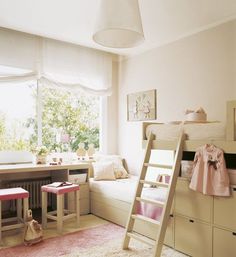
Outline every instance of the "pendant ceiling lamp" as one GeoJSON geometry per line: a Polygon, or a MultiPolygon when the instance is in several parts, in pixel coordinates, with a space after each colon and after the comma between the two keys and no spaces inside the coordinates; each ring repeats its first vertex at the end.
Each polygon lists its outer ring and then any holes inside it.
{"type": "Polygon", "coordinates": [[[144,37],[142,25],[139,8],[138,0],[101,0],[98,18],[97,20],[95,34],[94,32],[93,39],[94,41],[99,44],[106,47],[117,48],[128,48],[133,47],[139,44],[144,41],[144,37]]]}

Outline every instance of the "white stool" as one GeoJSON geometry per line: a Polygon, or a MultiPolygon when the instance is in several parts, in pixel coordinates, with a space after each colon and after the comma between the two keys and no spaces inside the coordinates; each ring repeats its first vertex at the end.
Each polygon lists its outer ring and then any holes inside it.
{"type": "Polygon", "coordinates": [[[76,222],[78,227],[79,226],[80,220],[80,216],[79,195],[79,189],[80,189],[79,185],[71,184],[73,185],[69,185],[57,187],[53,187],[49,185],[45,185],[41,187],[42,195],[42,227],[45,228],[47,227],[47,219],[51,219],[57,221],[57,229],[58,233],[62,233],[63,223],[63,221],[76,217],[76,222]],[[75,212],[74,212],[64,209],[64,194],[68,193],[70,192],[74,192],[75,194],[75,212]],[[57,198],[57,210],[55,211],[47,212],[47,193],[51,193],[56,194],[57,198]]]}
{"type": "Polygon", "coordinates": [[[28,210],[28,204],[29,192],[20,187],[16,187],[18,188],[14,188],[0,189],[0,243],[2,243],[2,231],[3,231],[20,228],[24,227],[27,216],[28,210]],[[2,219],[2,201],[9,200],[14,200],[16,199],[17,201],[17,217],[10,218],[6,219],[2,219]],[[12,221],[17,221],[17,224],[7,225],[3,226],[3,223],[7,222],[11,222],[12,221]],[[23,220],[22,217],[22,198],[23,200],[23,220]]]}

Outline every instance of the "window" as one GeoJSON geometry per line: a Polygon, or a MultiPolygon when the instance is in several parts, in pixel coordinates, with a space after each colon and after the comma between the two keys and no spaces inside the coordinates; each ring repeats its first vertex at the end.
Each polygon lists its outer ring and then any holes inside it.
{"type": "Polygon", "coordinates": [[[100,97],[89,95],[81,92],[77,95],[71,93],[60,89],[43,87],[42,90],[42,142],[48,149],[60,152],[69,151],[76,151],[80,142],[84,142],[86,149],[90,143],[94,144],[95,148],[99,148],[99,115],[100,97]]]}
{"type": "Polygon", "coordinates": [[[36,118],[36,99],[35,94],[37,87],[36,82],[27,82],[29,83],[13,84],[0,84],[0,150],[30,150],[31,139],[36,138],[36,133],[35,129],[32,125],[31,121],[36,118]]]}
{"type": "Polygon", "coordinates": [[[40,142],[44,145],[51,151],[56,151],[60,152],[69,151],[76,151],[80,142],[84,142],[87,149],[89,143],[93,143],[95,148],[99,148],[99,129],[100,97],[89,95],[81,92],[76,95],[58,88],[49,88],[41,86],[38,87],[36,81],[18,84],[0,84],[0,150],[30,150],[40,142]]]}

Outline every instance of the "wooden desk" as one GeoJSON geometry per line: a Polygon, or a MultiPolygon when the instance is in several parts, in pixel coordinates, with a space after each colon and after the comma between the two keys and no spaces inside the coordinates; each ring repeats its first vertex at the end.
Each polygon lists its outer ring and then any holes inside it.
{"type": "MultiPolygon", "coordinates": [[[[25,182],[30,183],[33,181],[44,181],[47,177],[47,183],[58,181],[70,181],[70,171],[74,171],[76,170],[87,173],[87,178],[84,183],[80,183],[81,187],[81,192],[80,196],[81,200],[81,214],[86,214],[90,212],[90,203],[89,190],[88,179],[90,167],[90,164],[85,162],[79,162],[77,163],[66,164],[56,165],[47,165],[25,164],[4,165],[0,165],[0,188],[4,188],[8,187],[12,183],[18,183],[13,187],[17,186],[26,187],[25,189],[29,191],[32,190],[32,192],[30,192],[31,198],[34,198],[35,190],[34,188],[33,190],[31,185],[28,189],[25,182]]],[[[37,196],[40,192],[40,186],[37,186],[37,196]]],[[[34,203],[30,208],[36,208],[34,203]]],[[[68,201],[70,202],[73,200],[69,197],[68,201]]],[[[36,206],[41,207],[41,203],[36,206]]],[[[34,200],[30,199],[30,203],[34,200]]]]}
{"type": "Polygon", "coordinates": [[[48,171],[67,170],[73,170],[78,169],[89,168],[89,164],[84,162],[78,163],[80,162],[76,163],[69,164],[53,165],[48,165],[50,164],[42,165],[38,165],[30,163],[31,164],[20,164],[4,165],[0,165],[0,175],[5,174],[19,173],[43,171],[48,171]]]}

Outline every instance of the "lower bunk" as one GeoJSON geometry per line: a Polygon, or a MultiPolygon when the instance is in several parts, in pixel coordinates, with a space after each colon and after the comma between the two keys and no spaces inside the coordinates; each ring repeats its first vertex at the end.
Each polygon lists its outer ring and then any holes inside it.
{"type": "MultiPolygon", "coordinates": [[[[173,248],[190,256],[205,257],[235,257],[236,247],[236,224],[235,220],[236,214],[236,185],[231,185],[231,197],[219,197],[204,195],[189,189],[189,180],[185,178],[179,177],[176,188],[172,214],[174,215],[170,219],[165,238],[165,244],[173,248]]],[[[135,178],[132,178],[130,182],[124,180],[108,181],[96,181],[90,180],[91,212],[95,215],[122,226],[125,226],[127,221],[135,188],[135,178]]],[[[140,221],[135,224],[135,231],[150,238],[155,239],[158,227],[140,221]]]]}
{"type": "MultiPolygon", "coordinates": [[[[137,182],[137,176],[132,176],[128,179],[122,179],[114,181],[95,181],[92,179],[90,179],[90,193],[91,213],[121,226],[125,227],[127,222],[131,206],[131,203],[133,200],[135,190],[135,186],[137,182]]],[[[146,236],[155,240],[158,230],[158,226],[152,225],[138,219],[135,223],[134,230],[138,233],[146,236]]],[[[149,204],[147,204],[140,206],[138,211],[144,215],[158,220],[161,213],[160,208],[156,207],[156,209],[151,208],[149,204]]],[[[174,224],[173,219],[174,218],[170,217],[168,228],[166,232],[165,240],[165,244],[171,247],[174,247],[174,224]]],[[[158,195],[158,200],[165,199],[165,192],[160,191],[164,189],[150,188],[145,188],[144,192],[145,196],[149,196],[154,197],[154,195],[158,195]]]]}

